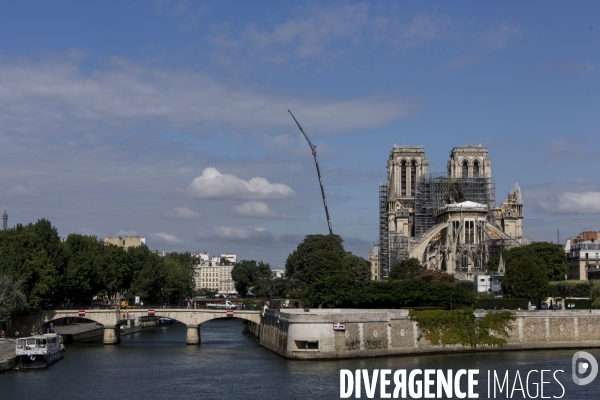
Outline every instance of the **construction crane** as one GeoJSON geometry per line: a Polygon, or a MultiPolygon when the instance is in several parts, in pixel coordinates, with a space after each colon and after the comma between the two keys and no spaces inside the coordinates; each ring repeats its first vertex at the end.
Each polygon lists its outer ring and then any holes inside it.
{"type": "Polygon", "coordinates": [[[302,133],[308,144],[311,149],[315,162],[317,172],[321,191],[327,220],[329,230],[329,234],[333,234],[332,227],[330,219],[325,195],[321,176],[317,158],[316,146],[312,144],[308,137],[294,116],[290,110],[288,111],[296,123],[298,127],[302,133]]]}

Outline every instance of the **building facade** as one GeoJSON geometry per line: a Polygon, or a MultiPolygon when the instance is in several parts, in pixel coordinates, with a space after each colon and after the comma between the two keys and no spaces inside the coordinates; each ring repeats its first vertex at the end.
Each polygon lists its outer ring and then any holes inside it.
{"type": "Polygon", "coordinates": [[[593,280],[600,279],[600,242],[598,242],[598,232],[584,232],[576,238],[572,238],[567,241],[567,256],[569,267],[567,279],[582,280],[593,280]]]}
{"type": "Polygon", "coordinates": [[[461,278],[473,279],[474,275],[484,273],[489,258],[498,257],[502,250],[523,244],[523,201],[518,183],[500,207],[495,206],[494,186],[488,148],[470,145],[452,149],[445,173],[428,173],[428,162],[424,149],[410,146],[399,147],[394,145],[387,163],[388,175],[387,183],[380,186],[380,240],[378,252],[379,274],[381,279],[388,278],[391,267],[408,258],[417,258],[427,269],[441,270],[461,278]]]}
{"type": "Polygon", "coordinates": [[[371,279],[374,280],[380,280],[380,276],[379,253],[379,244],[374,244],[372,249],[369,253],[369,257],[371,272],[371,279]]]}
{"type": "Polygon", "coordinates": [[[210,257],[208,253],[192,253],[196,259],[196,263],[194,267],[194,276],[196,289],[204,288],[214,290],[223,295],[237,294],[231,274],[236,261],[236,255],[231,253],[222,254],[221,256],[210,257]]]}
{"type": "Polygon", "coordinates": [[[104,237],[104,244],[110,244],[125,248],[126,249],[130,247],[138,247],[146,243],[145,237],[135,236],[121,236],[117,237],[104,237]]]}

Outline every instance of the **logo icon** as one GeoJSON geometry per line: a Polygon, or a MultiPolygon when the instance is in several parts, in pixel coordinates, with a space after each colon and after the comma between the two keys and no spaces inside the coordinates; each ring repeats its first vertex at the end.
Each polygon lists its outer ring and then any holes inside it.
{"type": "Polygon", "coordinates": [[[586,385],[592,382],[596,377],[598,373],[598,363],[596,359],[589,353],[582,351],[578,351],[573,355],[572,362],[572,377],[575,384],[580,385],[586,385]],[[587,373],[589,370],[589,375],[584,378],[579,378],[578,375],[583,375],[587,373]]]}

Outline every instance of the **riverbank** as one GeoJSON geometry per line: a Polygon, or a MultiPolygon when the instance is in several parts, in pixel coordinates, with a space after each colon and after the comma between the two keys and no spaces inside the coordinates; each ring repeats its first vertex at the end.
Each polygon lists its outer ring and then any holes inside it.
{"type": "MultiPolygon", "coordinates": [[[[402,355],[471,352],[474,350],[460,346],[435,346],[425,339],[416,322],[408,317],[409,310],[326,309],[296,309],[292,310],[266,310],[260,328],[247,323],[247,331],[258,337],[262,346],[286,358],[293,359],[329,359],[402,355]]],[[[476,351],[585,348],[600,347],[600,310],[591,310],[547,311],[516,311],[516,319],[505,347],[478,347],[476,351]]],[[[486,312],[476,312],[476,317],[483,317],[486,312]]]]}
{"type": "Polygon", "coordinates": [[[15,340],[6,338],[0,338],[0,373],[13,368],[16,366],[15,345],[15,340]]]}

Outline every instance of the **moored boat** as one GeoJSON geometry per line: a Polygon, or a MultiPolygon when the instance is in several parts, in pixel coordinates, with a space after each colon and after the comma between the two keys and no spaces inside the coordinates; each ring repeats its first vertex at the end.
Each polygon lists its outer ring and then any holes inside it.
{"type": "Polygon", "coordinates": [[[17,365],[17,369],[27,369],[44,368],[50,365],[64,357],[64,347],[62,343],[62,339],[59,334],[51,333],[22,338],[17,339],[16,347],[17,365]]]}

